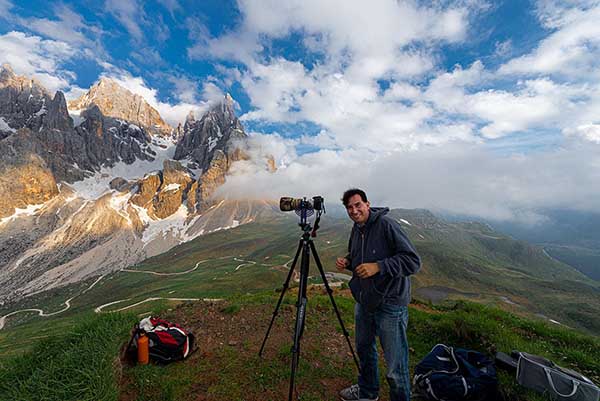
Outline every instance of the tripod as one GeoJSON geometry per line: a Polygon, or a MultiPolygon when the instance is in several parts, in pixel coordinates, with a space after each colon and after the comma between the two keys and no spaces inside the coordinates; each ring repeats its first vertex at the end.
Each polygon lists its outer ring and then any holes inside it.
{"type": "Polygon", "coordinates": [[[291,350],[292,354],[290,383],[288,400],[292,401],[292,395],[293,397],[295,377],[298,365],[300,353],[300,343],[304,329],[306,313],[307,297],[307,283],[309,272],[309,263],[311,251],[317,265],[327,292],[349,347],[358,370],[360,370],[359,363],[349,338],[349,334],[346,329],[332,294],[333,292],[329,285],[311,236],[316,236],[316,231],[318,228],[318,218],[311,235],[311,226],[304,221],[300,225],[304,232],[300,239],[297,251],[282,290],[260,350],[259,355],[261,358],[267,340],[285,294],[287,290],[299,256],[301,254],[299,286],[297,304],[296,319],[293,338],[294,342],[291,350]]]}

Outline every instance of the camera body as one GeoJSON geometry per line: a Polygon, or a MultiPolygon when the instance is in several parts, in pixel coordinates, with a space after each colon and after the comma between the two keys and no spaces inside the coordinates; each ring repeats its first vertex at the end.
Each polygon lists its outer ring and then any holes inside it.
{"type": "Polygon", "coordinates": [[[305,198],[280,197],[280,210],[285,212],[290,211],[296,211],[311,210],[322,211],[324,208],[324,198],[321,196],[313,196],[312,201],[305,198]]]}

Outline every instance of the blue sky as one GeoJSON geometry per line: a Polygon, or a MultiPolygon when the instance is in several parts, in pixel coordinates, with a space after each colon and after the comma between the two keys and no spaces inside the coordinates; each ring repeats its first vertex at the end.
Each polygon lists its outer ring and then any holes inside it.
{"type": "MultiPolygon", "coordinates": [[[[501,218],[539,219],[534,210],[550,207],[564,207],[597,211],[600,195],[586,189],[597,185],[600,143],[600,13],[600,1],[500,1],[468,0],[431,2],[382,0],[368,3],[348,0],[233,1],[127,0],[59,2],[0,0],[0,63],[9,62],[17,73],[34,77],[52,90],[63,90],[70,99],[81,94],[101,76],[113,77],[131,90],[144,96],[173,126],[192,110],[199,114],[229,91],[236,100],[239,114],[259,153],[273,154],[280,166],[278,186],[291,188],[305,171],[331,172],[332,179],[321,178],[315,185],[318,190],[336,192],[345,186],[362,185],[377,192],[379,201],[407,207],[427,207],[501,218]],[[431,189],[418,183],[434,181],[431,189]],[[390,174],[399,185],[389,186],[390,174]]],[[[230,180],[242,194],[258,188],[264,192],[273,186],[273,178],[240,165],[240,178],[230,180]]]]}

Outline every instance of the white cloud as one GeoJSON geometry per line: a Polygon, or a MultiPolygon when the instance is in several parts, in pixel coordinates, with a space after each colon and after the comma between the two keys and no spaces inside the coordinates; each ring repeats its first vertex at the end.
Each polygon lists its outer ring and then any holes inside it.
{"type": "Polygon", "coordinates": [[[10,16],[10,14],[9,10],[14,6],[12,2],[8,0],[0,0],[0,18],[6,18],[10,16]]]}
{"type": "Polygon", "coordinates": [[[140,25],[145,18],[142,6],[135,0],[105,0],[105,6],[106,10],[117,18],[133,38],[140,41],[143,37],[143,31],[140,25]]]}
{"type": "Polygon", "coordinates": [[[89,47],[93,45],[92,41],[85,36],[84,31],[88,26],[81,16],[64,4],[55,6],[55,15],[59,18],[56,20],[52,20],[45,18],[17,18],[17,21],[23,26],[37,33],[41,34],[50,38],[71,44],[75,46],[85,46],[89,47]]]}
{"type": "Polygon", "coordinates": [[[235,198],[277,199],[282,196],[324,195],[327,202],[337,202],[344,190],[350,187],[360,187],[366,190],[375,206],[421,208],[503,220],[539,219],[536,209],[565,207],[595,211],[600,201],[600,188],[597,184],[597,170],[600,165],[600,149],[598,145],[590,146],[574,141],[563,148],[550,152],[525,155],[501,156],[488,150],[485,145],[450,144],[443,147],[425,147],[416,152],[395,152],[384,155],[370,155],[363,152],[348,150],[336,151],[326,150],[297,157],[273,174],[262,168],[229,177],[221,192],[235,198]]]}
{"type": "Polygon", "coordinates": [[[182,10],[182,6],[179,4],[178,0],[159,0],[159,3],[167,9],[171,15],[172,18],[176,18],[174,16],[174,14],[179,11],[182,10]]]}
{"type": "Polygon", "coordinates": [[[63,69],[61,65],[75,56],[78,52],[67,43],[53,40],[45,40],[38,36],[28,35],[21,32],[12,31],[0,36],[0,64],[8,63],[17,74],[35,78],[52,93],[57,90],[68,88],[70,80],[75,76],[74,72],[63,69]]]}
{"type": "Polygon", "coordinates": [[[512,74],[553,73],[567,75],[577,78],[581,77],[585,78],[585,74],[592,74],[598,77],[597,69],[600,65],[598,54],[598,49],[600,45],[600,4],[596,2],[568,2],[540,1],[538,17],[553,32],[541,42],[533,52],[511,60],[499,69],[499,73],[512,74]]]}
{"type": "Polygon", "coordinates": [[[330,62],[337,64],[349,55],[351,64],[356,64],[354,70],[362,75],[387,73],[400,75],[422,73],[431,65],[426,54],[417,55],[402,48],[414,42],[459,41],[465,36],[469,11],[468,6],[457,6],[444,8],[419,6],[412,2],[399,2],[388,0],[373,2],[367,7],[360,1],[338,0],[324,3],[316,0],[299,0],[282,2],[273,0],[257,1],[242,0],[238,4],[243,20],[238,29],[228,32],[217,38],[212,38],[206,28],[196,24],[190,27],[191,35],[198,42],[187,51],[191,58],[213,57],[235,59],[249,64],[258,52],[262,51],[265,38],[281,38],[293,31],[302,31],[309,39],[303,42],[310,48],[326,54],[330,62]],[[423,65],[419,65],[419,61],[424,61],[423,65]],[[367,66],[366,71],[360,66],[367,66]]]}
{"type": "Polygon", "coordinates": [[[600,124],[586,124],[575,127],[575,129],[570,129],[566,131],[567,135],[578,136],[582,138],[595,143],[600,144],[600,124]]]}

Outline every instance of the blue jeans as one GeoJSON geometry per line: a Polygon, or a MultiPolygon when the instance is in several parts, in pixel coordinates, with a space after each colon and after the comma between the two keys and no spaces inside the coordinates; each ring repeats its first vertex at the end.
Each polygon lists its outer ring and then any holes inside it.
{"type": "Polygon", "coordinates": [[[382,304],[375,311],[371,313],[357,303],[355,307],[356,345],[361,371],[358,378],[361,398],[369,398],[373,399],[379,396],[379,384],[378,355],[376,341],[378,335],[384,353],[384,357],[387,367],[386,378],[390,387],[390,401],[410,401],[410,384],[408,358],[408,346],[406,334],[408,319],[408,310],[406,306],[382,304]]]}

